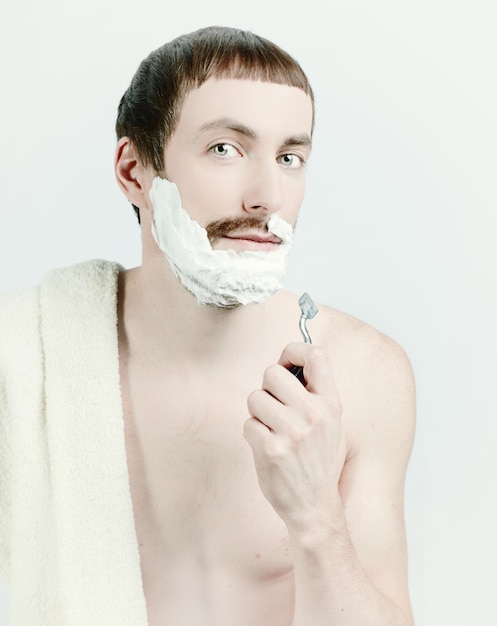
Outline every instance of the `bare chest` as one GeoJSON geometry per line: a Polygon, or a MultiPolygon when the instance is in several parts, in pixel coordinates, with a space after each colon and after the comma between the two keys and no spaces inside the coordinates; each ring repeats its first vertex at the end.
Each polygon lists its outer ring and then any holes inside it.
{"type": "Polygon", "coordinates": [[[255,613],[246,616],[247,623],[255,623],[263,613],[271,615],[275,625],[289,623],[293,589],[292,557],[286,527],[260,491],[251,450],[243,435],[243,425],[248,416],[245,399],[257,382],[208,381],[204,384],[184,384],[171,380],[157,384],[137,380],[131,385],[122,385],[128,465],[145,595],[148,606],[150,623],[163,623],[165,613],[184,624],[210,624],[209,617],[220,626],[225,623],[245,624],[239,610],[253,595],[252,609],[255,613]],[[190,607],[184,598],[186,589],[196,608],[190,607]],[[269,582],[274,590],[272,598],[266,593],[269,582]]]}

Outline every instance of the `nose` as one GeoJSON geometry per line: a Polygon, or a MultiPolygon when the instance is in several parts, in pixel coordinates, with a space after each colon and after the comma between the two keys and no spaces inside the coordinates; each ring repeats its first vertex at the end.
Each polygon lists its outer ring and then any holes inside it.
{"type": "Polygon", "coordinates": [[[247,171],[247,178],[243,200],[243,209],[249,213],[262,215],[276,212],[282,208],[283,202],[283,190],[281,172],[277,163],[269,163],[267,161],[255,164],[247,171]]]}

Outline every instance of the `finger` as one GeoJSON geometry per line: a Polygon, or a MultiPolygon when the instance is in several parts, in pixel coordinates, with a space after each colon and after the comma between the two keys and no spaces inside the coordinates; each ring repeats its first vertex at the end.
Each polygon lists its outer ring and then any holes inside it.
{"type": "Polygon", "coordinates": [[[255,417],[250,417],[244,422],[243,435],[246,440],[252,448],[256,448],[261,439],[267,440],[267,438],[272,436],[272,432],[265,424],[255,417]]]}
{"type": "Polygon", "coordinates": [[[302,343],[292,343],[287,345],[283,351],[278,363],[287,369],[294,365],[303,367],[304,375],[307,384],[306,388],[309,393],[322,394],[328,393],[336,394],[336,389],[330,363],[325,351],[321,347],[302,343]]]}
{"type": "Polygon", "coordinates": [[[259,421],[272,431],[276,431],[280,429],[283,420],[282,413],[284,405],[266,391],[259,389],[254,391],[248,396],[247,403],[248,410],[251,417],[257,418],[259,421]]]}
{"type": "Polygon", "coordinates": [[[268,367],[264,372],[262,384],[262,389],[269,393],[280,402],[285,405],[292,405],[296,403],[299,397],[304,391],[301,384],[297,384],[297,380],[288,369],[279,364],[275,364],[268,367]]]}

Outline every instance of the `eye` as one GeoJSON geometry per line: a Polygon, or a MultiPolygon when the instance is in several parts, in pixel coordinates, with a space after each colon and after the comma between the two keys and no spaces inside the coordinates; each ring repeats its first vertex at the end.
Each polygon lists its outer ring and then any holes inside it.
{"type": "Polygon", "coordinates": [[[232,145],[228,143],[220,143],[210,147],[210,151],[215,155],[222,158],[232,158],[238,155],[237,149],[232,145]]]}
{"type": "Polygon", "coordinates": [[[297,169],[302,167],[306,164],[304,160],[301,156],[291,153],[287,153],[289,154],[284,154],[277,158],[279,162],[286,167],[293,169],[297,169]]]}

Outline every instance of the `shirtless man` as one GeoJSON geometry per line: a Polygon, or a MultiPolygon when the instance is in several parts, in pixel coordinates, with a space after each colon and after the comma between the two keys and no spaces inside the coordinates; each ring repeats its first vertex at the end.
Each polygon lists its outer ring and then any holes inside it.
{"type": "Polygon", "coordinates": [[[279,288],[303,195],[314,120],[313,93],[300,66],[280,48],[248,32],[210,27],[166,44],[144,60],[119,106],[115,167],[117,182],[139,215],[143,245],[142,266],[126,271],[107,261],[93,261],[49,273],[39,286],[0,299],[0,572],[12,584],[11,626],[145,626],[249,626],[405,626],[413,623],[407,581],[403,488],[414,432],[414,383],[408,359],[396,343],[364,323],[318,302],[319,314],[308,323],[314,345],[304,344],[297,323],[300,313],[297,297],[279,288]],[[303,383],[289,370],[303,367],[303,383]]]}
{"type": "Polygon", "coordinates": [[[256,251],[274,254],[283,241],[266,228],[273,214],[294,226],[304,193],[306,162],[310,154],[314,111],[312,92],[296,63],[271,44],[241,32],[209,29],[170,45],[143,63],[121,105],[115,166],[118,183],[139,214],[143,243],[143,265],[124,273],[120,290],[120,358],[129,472],[149,626],[265,626],[412,625],[407,581],[403,497],[404,478],[413,438],[414,396],[412,372],[405,354],[395,342],[360,321],[318,302],[319,314],[309,323],[314,345],[303,344],[296,322],[300,313],[296,295],[280,290],[261,301],[238,305],[229,299],[213,304],[199,296],[198,285],[186,287],[185,273],[202,283],[202,261],[188,271],[172,260],[174,243],[163,242],[153,219],[161,194],[150,195],[156,177],[166,178],[177,186],[184,211],[203,228],[219,222],[211,241],[213,250],[256,251]],[[166,106],[171,121],[156,160],[142,128],[134,128],[131,110],[166,77],[176,77],[166,106]],[[303,366],[305,386],[289,370],[293,365],[303,366]],[[262,62],[257,49],[267,50],[262,62]],[[199,82],[188,82],[191,73],[199,82]]]}

